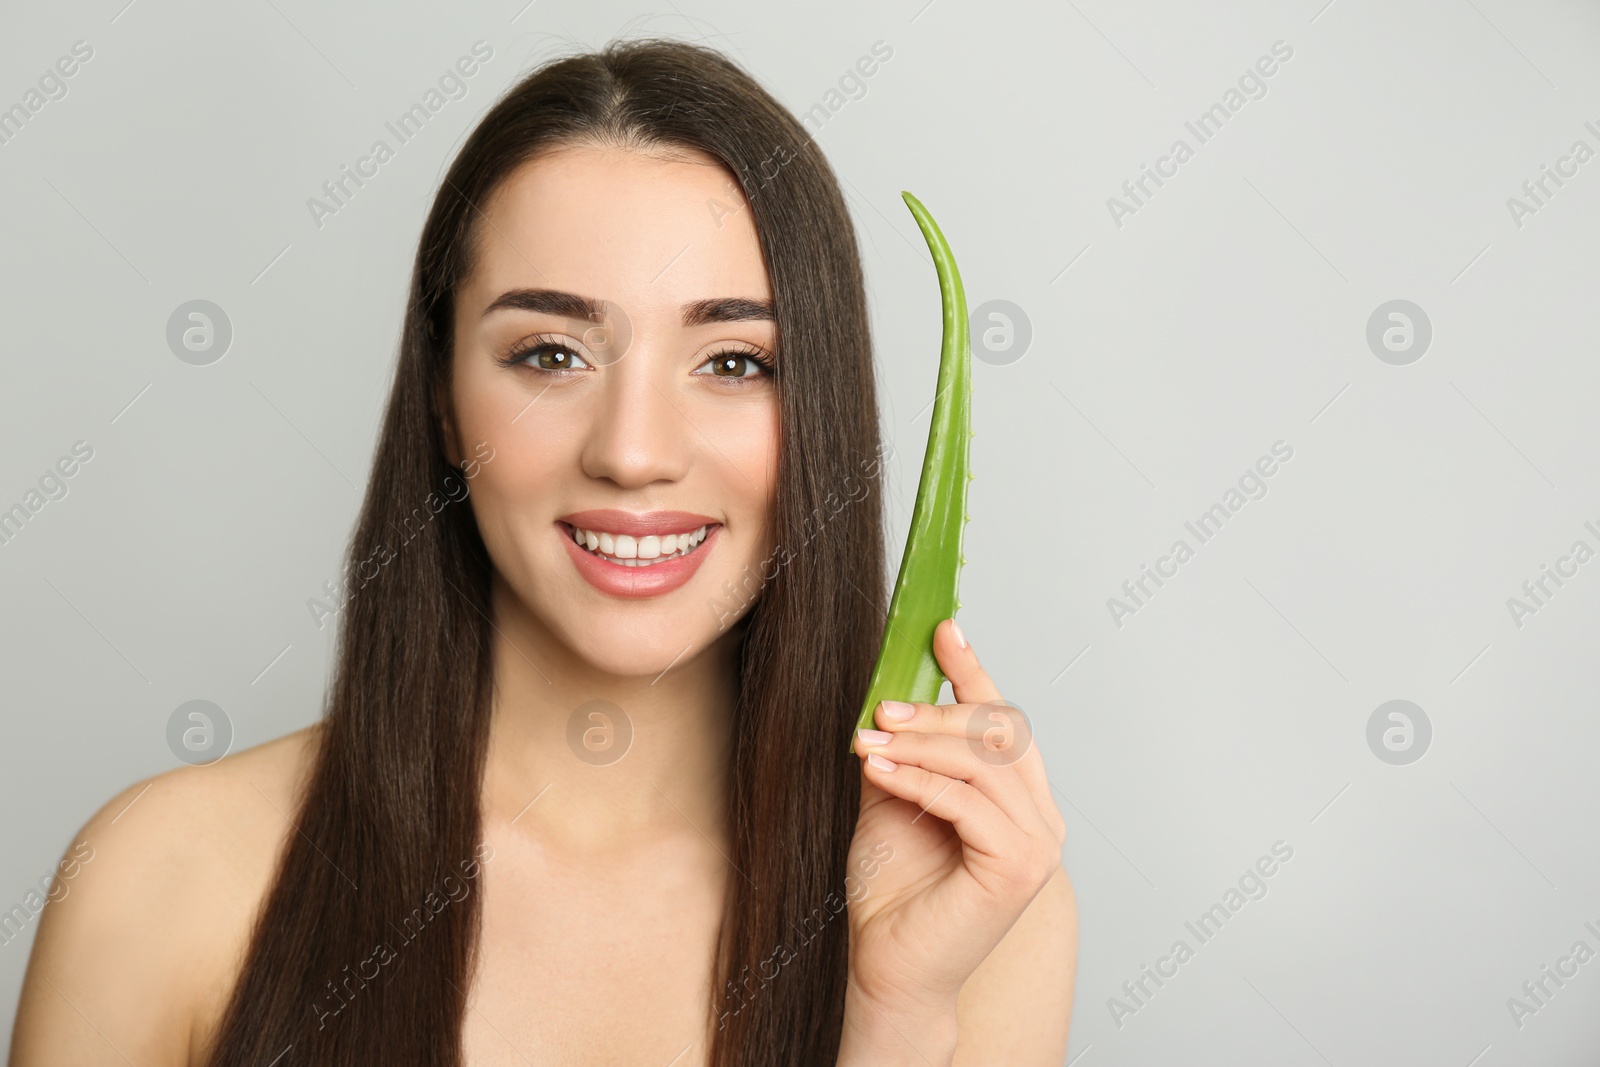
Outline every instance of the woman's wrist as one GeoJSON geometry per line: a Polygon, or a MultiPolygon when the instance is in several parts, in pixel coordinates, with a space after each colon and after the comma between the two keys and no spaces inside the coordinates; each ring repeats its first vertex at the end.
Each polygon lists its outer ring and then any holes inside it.
{"type": "Polygon", "coordinates": [[[953,1062],[957,1037],[956,1003],[954,998],[934,1003],[880,1002],[863,993],[852,981],[847,992],[838,1067],[898,1067],[903,1064],[918,1067],[949,1067],[953,1062]]]}

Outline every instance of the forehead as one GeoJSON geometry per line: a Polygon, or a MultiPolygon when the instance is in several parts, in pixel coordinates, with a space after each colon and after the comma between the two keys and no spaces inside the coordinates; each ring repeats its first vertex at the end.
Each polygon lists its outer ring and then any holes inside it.
{"type": "Polygon", "coordinates": [[[628,313],[675,312],[682,303],[719,295],[771,299],[768,277],[750,211],[730,173],[711,157],[681,149],[672,157],[613,147],[574,146],[555,150],[519,166],[495,189],[478,220],[477,257],[466,289],[483,304],[502,291],[520,286],[562,289],[621,304],[628,313]]]}

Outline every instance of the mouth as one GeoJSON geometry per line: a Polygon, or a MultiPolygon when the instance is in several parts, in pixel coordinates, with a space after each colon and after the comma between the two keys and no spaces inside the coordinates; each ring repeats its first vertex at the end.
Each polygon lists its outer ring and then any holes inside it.
{"type": "Polygon", "coordinates": [[[579,528],[570,523],[558,520],[558,525],[575,545],[592,556],[618,567],[641,569],[657,567],[699,552],[714,531],[720,528],[721,523],[708,523],[694,529],[662,535],[635,536],[614,534],[604,531],[579,528]]]}

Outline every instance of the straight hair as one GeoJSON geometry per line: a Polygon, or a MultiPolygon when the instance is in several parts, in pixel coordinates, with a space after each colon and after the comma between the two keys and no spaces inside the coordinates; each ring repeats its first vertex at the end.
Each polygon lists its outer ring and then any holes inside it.
{"type": "MultiPolygon", "coordinates": [[[[340,613],[337,652],[318,739],[300,800],[207,1061],[212,1067],[370,1064],[457,1065],[481,927],[481,892],[470,892],[479,852],[492,677],[490,583],[494,570],[469,507],[445,506],[398,552],[386,547],[420,505],[442,491],[457,499],[461,472],[448,462],[439,414],[449,390],[456,291],[473,268],[482,205],[515,168],[556,148],[586,144],[660,153],[693,149],[719,160],[749,206],[774,296],[780,364],[775,381],[780,417],[779,473],[770,519],[780,549],[746,585],[760,594],[741,619],[727,815],[732,834],[725,911],[710,960],[714,1067],[811,1067],[837,1058],[847,981],[846,863],[859,806],[859,766],[845,751],[882,635],[886,602],[879,424],[864,284],[855,235],[837,178],[805,128],[742,68],[709,46],[645,37],[546,62],[504,93],[466,139],[439,186],[418,243],[394,378],[363,503],[345,554],[345,569],[365,582],[340,613]]],[[[709,222],[741,205],[707,205],[709,222]]]]}

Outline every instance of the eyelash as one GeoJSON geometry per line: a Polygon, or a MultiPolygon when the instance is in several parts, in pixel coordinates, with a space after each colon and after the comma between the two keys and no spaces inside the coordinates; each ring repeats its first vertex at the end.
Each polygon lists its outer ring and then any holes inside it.
{"type": "MultiPolygon", "coordinates": [[[[497,358],[497,362],[504,367],[510,367],[526,361],[529,357],[548,351],[563,351],[583,358],[573,347],[547,335],[535,335],[518,342],[506,355],[497,358]]],[[[776,377],[775,362],[760,352],[740,347],[734,347],[719,351],[706,358],[705,363],[711,363],[732,356],[741,356],[761,367],[767,376],[776,377]]],[[[717,375],[708,375],[730,381],[744,381],[761,375],[732,377],[717,375]]],[[[524,364],[535,370],[557,374],[574,368],[550,369],[524,364]]]]}

